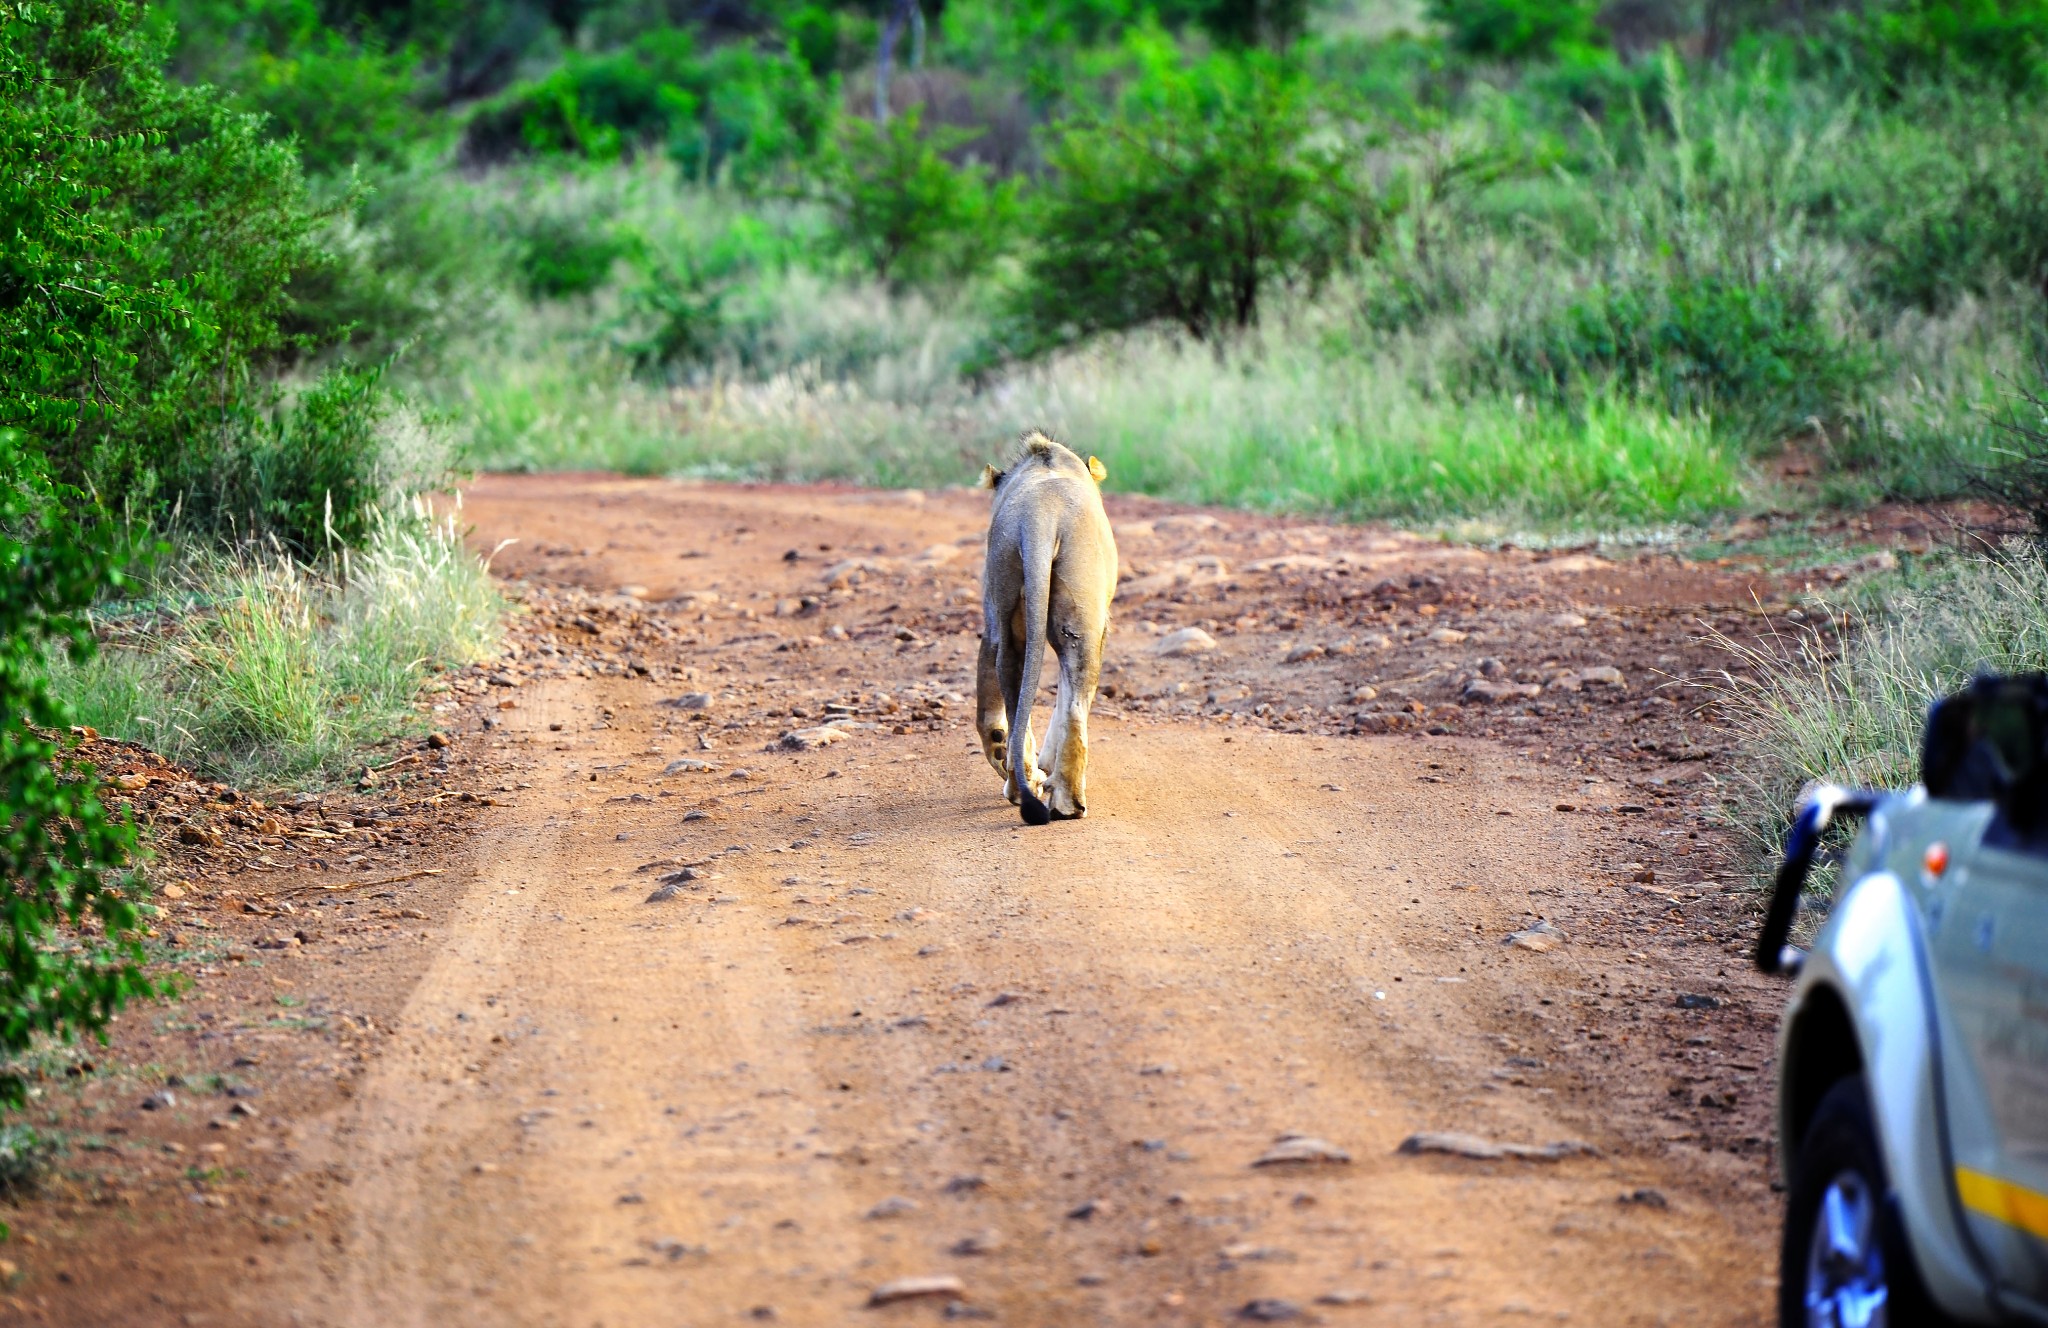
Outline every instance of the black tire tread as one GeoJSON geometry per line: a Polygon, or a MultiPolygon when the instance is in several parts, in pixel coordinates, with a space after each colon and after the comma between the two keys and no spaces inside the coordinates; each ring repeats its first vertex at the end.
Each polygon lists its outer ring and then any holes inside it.
{"type": "Polygon", "coordinates": [[[1886,1315],[1892,1328],[1945,1328],[1955,1322],[1934,1307],[1897,1222],[1889,1179],[1878,1142],[1866,1086],[1860,1073],[1837,1081],[1822,1097],[1805,1131],[1789,1191],[1780,1253],[1779,1314],[1780,1328],[1807,1328],[1803,1296],[1807,1251],[1822,1192],[1835,1175],[1850,1165],[1863,1172],[1874,1193],[1881,1196],[1880,1233],[1890,1291],[1886,1315]]]}

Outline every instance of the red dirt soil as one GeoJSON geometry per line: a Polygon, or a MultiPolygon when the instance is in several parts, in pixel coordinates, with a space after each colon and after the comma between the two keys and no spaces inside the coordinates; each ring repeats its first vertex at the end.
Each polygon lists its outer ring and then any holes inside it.
{"type": "Polygon", "coordinates": [[[53,1057],[30,1119],[74,1138],[42,1192],[10,1202],[5,1321],[56,1324],[835,1324],[982,1316],[1013,1324],[1200,1324],[1263,1314],[1335,1322],[1762,1323],[1769,1315],[1778,1219],[1770,1147],[1771,1037],[1784,989],[1746,969],[1755,903],[1746,856],[1717,816],[1724,742],[1691,679],[1723,664],[1708,628],[1745,640],[1773,630],[1795,585],[1736,565],[1461,547],[1398,532],[1112,501],[1124,563],[1084,821],[1026,829],[977,751],[970,718],[984,496],[554,476],[484,478],[463,496],[475,539],[518,604],[504,655],[434,698],[448,748],[409,741],[364,789],[260,806],[106,743],[95,747],[163,843],[160,936],[191,989],[119,1020],[112,1047],[53,1057]],[[1536,1159],[1400,1151],[1420,1131],[1561,1148],[1536,1159]],[[1330,1145],[1327,1160],[1256,1163],[1293,1131],[1330,1145]],[[931,1294],[869,1307],[879,1288],[904,1277],[953,1278],[931,1294]],[[1197,625],[1216,641],[1206,654],[1159,654],[1168,633],[1197,625]],[[815,751],[782,740],[824,726],[843,735],[815,751]]]}

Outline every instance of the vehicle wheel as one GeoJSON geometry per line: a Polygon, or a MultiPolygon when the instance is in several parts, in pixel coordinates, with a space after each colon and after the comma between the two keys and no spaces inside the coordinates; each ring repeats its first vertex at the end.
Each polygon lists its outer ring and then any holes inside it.
{"type": "Polygon", "coordinates": [[[1899,1227],[1862,1077],[1854,1074],[1836,1083],[1823,1097],[1805,1133],[1789,1197],[1781,1254],[1780,1328],[1911,1328],[1948,1323],[1928,1299],[1899,1227]]]}

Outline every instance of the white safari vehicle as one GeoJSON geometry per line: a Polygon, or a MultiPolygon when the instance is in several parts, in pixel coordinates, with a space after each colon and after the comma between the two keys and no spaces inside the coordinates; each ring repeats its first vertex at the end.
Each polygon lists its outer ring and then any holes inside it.
{"type": "Polygon", "coordinates": [[[1764,971],[1797,976],[1779,1038],[1779,1141],[1788,1201],[1781,1256],[1780,1323],[1821,1328],[1971,1324],[2048,1324],[2048,676],[1984,677],[1930,711],[1922,757],[1922,784],[1902,793],[1869,793],[1824,786],[1806,795],[1792,829],[1756,958],[1764,971]],[[1865,816],[1809,948],[1791,946],[1809,871],[1830,823],[1865,816]]]}

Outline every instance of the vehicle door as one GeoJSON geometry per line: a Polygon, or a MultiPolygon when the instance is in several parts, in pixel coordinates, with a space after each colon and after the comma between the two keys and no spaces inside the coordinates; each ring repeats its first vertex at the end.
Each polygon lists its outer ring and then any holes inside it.
{"type": "Polygon", "coordinates": [[[1967,1227],[2002,1288],[2034,1302],[2048,1301],[2048,853],[2000,842],[1996,824],[1983,839],[1943,865],[1930,848],[1921,871],[1929,905],[1933,985],[1943,1027],[1943,1073],[1956,1193],[1967,1227]]]}

